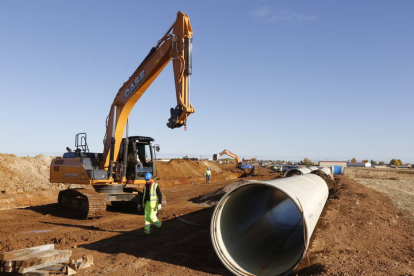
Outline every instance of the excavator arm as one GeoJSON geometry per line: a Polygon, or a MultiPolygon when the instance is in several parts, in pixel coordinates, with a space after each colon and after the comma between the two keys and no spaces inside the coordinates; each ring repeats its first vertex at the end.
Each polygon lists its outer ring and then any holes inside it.
{"type": "Polygon", "coordinates": [[[192,30],[189,17],[182,12],[178,12],[176,20],[166,33],[151,50],[147,56],[127,81],[123,85],[119,90],[113,102],[107,119],[106,134],[104,140],[104,144],[103,157],[100,163],[100,169],[107,169],[112,167],[110,164],[115,156],[118,156],[122,139],[130,112],[136,103],[141,97],[152,83],[172,59],[173,65],[177,103],[176,108],[170,108],[171,116],[168,120],[167,126],[172,129],[185,125],[189,114],[196,112],[189,99],[190,77],[192,73],[192,30]]]}
{"type": "Polygon", "coordinates": [[[227,155],[235,159],[238,164],[242,163],[242,162],[241,158],[237,155],[231,152],[226,149],[224,150],[223,151],[219,153],[218,157],[220,157],[224,155],[227,155]]]}

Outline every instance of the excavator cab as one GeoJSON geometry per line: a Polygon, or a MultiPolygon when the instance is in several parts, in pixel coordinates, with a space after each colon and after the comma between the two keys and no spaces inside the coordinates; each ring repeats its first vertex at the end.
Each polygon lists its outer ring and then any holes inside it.
{"type": "Polygon", "coordinates": [[[132,136],[127,138],[123,138],[123,141],[120,149],[119,154],[118,160],[123,160],[118,163],[116,172],[116,178],[121,179],[122,177],[121,172],[126,169],[126,173],[127,183],[133,183],[137,180],[143,180],[145,173],[149,172],[156,176],[156,152],[160,149],[159,145],[151,146],[154,139],[150,137],[140,136],[132,136]],[[127,148],[124,147],[127,145],[127,148]]]}
{"type": "MultiPolygon", "coordinates": [[[[57,157],[52,161],[50,173],[50,181],[53,183],[70,183],[76,180],[80,184],[99,184],[96,182],[101,182],[109,179],[109,174],[107,170],[99,169],[99,163],[102,158],[102,153],[90,153],[88,146],[86,133],[78,133],[75,139],[75,151],[67,147],[67,151],[61,158],[57,157]]],[[[122,140],[118,158],[113,161],[113,180],[115,183],[134,184],[145,183],[144,176],[146,172],[150,172],[155,176],[157,175],[156,166],[156,154],[160,149],[159,145],[152,145],[154,138],[143,136],[131,136],[122,140]]]]}

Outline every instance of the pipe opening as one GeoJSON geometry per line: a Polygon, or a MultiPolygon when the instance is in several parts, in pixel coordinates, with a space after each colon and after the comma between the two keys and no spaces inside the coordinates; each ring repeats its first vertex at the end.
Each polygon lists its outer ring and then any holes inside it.
{"type": "Polygon", "coordinates": [[[296,169],[292,169],[286,172],[284,176],[285,177],[290,177],[298,175],[303,175],[311,172],[311,170],[307,168],[298,168],[296,169]]]}
{"type": "Polygon", "coordinates": [[[212,227],[212,237],[216,252],[226,266],[234,273],[238,275],[254,274],[259,275],[279,275],[291,270],[301,261],[306,247],[302,213],[294,201],[286,194],[273,186],[253,184],[243,186],[227,194],[215,211],[212,227]]]}
{"type": "Polygon", "coordinates": [[[311,174],[313,174],[317,175],[323,179],[328,187],[328,188],[330,191],[334,189],[336,185],[336,183],[330,174],[326,171],[322,169],[320,169],[318,170],[312,171],[311,174]]]}

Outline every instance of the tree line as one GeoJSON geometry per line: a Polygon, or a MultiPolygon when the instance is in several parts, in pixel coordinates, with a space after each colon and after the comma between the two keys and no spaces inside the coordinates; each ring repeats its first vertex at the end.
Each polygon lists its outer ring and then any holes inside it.
{"type": "MultiPolygon", "coordinates": [[[[404,164],[401,159],[391,159],[388,164],[388,165],[401,166],[404,164]]],[[[315,163],[308,158],[304,158],[303,160],[299,162],[299,164],[309,166],[315,165],[315,163]]],[[[378,164],[375,160],[371,160],[365,159],[360,162],[367,163],[371,163],[371,165],[385,165],[385,162],[383,161],[379,161],[378,164]]],[[[353,159],[346,161],[349,162],[357,162],[357,159],[355,158],[351,158],[353,159]]]]}
{"type": "MultiPolygon", "coordinates": [[[[389,165],[402,166],[404,164],[401,159],[391,159],[388,164],[389,165]]],[[[371,163],[371,165],[385,165],[385,162],[383,161],[379,161],[378,163],[374,160],[370,160],[370,162],[366,159],[364,160],[363,160],[360,162],[367,163],[371,163]]],[[[356,158],[352,158],[350,162],[357,162],[356,158]]]]}

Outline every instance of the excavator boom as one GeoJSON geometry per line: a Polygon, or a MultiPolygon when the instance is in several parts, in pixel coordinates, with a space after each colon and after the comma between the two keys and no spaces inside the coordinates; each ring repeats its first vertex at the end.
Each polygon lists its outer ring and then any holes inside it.
{"type": "Polygon", "coordinates": [[[122,86],[119,90],[112,104],[107,120],[106,134],[104,141],[103,159],[100,163],[100,169],[109,169],[111,156],[118,156],[122,138],[126,125],[128,117],[133,107],[152,83],[171,60],[173,64],[175,84],[177,103],[176,107],[170,109],[171,116],[168,120],[167,126],[173,129],[185,125],[189,114],[196,112],[189,100],[189,80],[192,73],[192,30],[189,17],[182,12],[178,12],[176,20],[166,33],[151,50],[147,56],[131,76],[122,86]]]}
{"type": "Polygon", "coordinates": [[[219,153],[218,157],[220,157],[224,155],[227,155],[235,159],[238,164],[242,163],[242,162],[241,158],[237,155],[231,152],[226,149],[223,150],[223,151],[219,153]]]}

